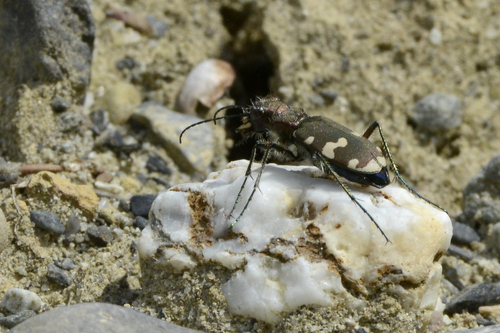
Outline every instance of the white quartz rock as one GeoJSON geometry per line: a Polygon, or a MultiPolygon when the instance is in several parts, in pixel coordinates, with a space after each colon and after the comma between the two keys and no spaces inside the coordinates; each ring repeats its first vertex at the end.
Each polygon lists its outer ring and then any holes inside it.
{"type": "Polygon", "coordinates": [[[0,307],[5,309],[14,314],[18,313],[22,311],[27,310],[39,311],[42,305],[41,299],[34,293],[30,291],[18,288],[10,288],[5,294],[0,303],[0,307]]]}
{"type": "Polygon", "coordinates": [[[255,180],[261,169],[255,162],[252,177],[248,179],[232,217],[229,216],[243,182],[248,161],[237,161],[229,164],[226,169],[210,175],[206,182],[179,185],[159,195],[153,204],[150,214],[153,223],[144,230],[138,247],[144,264],[177,272],[196,269],[208,265],[218,265],[233,272],[231,279],[222,282],[220,287],[230,313],[275,324],[302,305],[330,306],[340,299],[344,300],[343,305],[354,313],[362,311],[364,298],[353,298],[352,293],[369,297],[382,289],[401,300],[404,311],[421,311],[424,318],[430,317],[436,303],[441,267],[437,260],[448,248],[452,233],[451,221],[448,215],[394,184],[381,189],[360,186],[346,182],[357,199],[379,224],[391,241],[389,244],[373,223],[351,200],[335,180],[325,178],[324,174],[315,167],[266,165],[259,186],[241,219],[230,231],[230,226],[247,202],[255,180]]]}

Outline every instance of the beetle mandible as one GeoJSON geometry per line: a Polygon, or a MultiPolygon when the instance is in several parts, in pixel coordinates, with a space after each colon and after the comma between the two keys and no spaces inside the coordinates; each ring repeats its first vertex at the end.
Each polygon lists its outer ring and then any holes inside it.
{"type": "Polygon", "coordinates": [[[382,188],[391,182],[386,157],[389,159],[393,172],[406,188],[413,194],[447,213],[445,209],[422,196],[410,187],[408,183],[401,176],[392,156],[380,125],[377,121],[373,122],[364,133],[360,135],[330,119],[319,116],[309,116],[303,109],[290,106],[283,103],[275,96],[268,96],[264,98],[259,98],[248,107],[243,107],[232,105],[224,107],[216,111],[213,118],[195,123],[184,129],[181,133],[179,139],[182,143],[182,135],[192,127],[205,123],[230,118],[241,118],[242,123],[237,130],[244,138],[255,137],[256,143],[253,148],[243,183],[241,187],[229,216],[231,217],[239,201],[247,180],[250,176],[252,171],[251,167],[256,158],[257,149],[263,150],[262,167],[254,183],[253,189],[242,210],[232,223],[231,228],[240,220],[247,208],[259,184],[263,169],[272,156],[280,158],[285,162],[300,162],[314,165],[327,174],[333,176],[353,202],[366,214],[382,234],[386,241],[390,242],[389,238],[375,220],[354,196],[342,180],[341,177],[355,183],[382,188]],[[383,143],[382,150],[368,139],[377,128],[383,143]],[[237,108],[241,110],[242,114],[218,116],[220,112],[231,108],[237,108]]]}

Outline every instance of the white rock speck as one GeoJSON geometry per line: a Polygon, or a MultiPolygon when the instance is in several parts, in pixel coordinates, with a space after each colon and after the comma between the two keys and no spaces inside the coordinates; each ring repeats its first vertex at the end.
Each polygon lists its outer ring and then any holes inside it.
{"type": "Polygon", "coordinates": [[[30,291],[17,288],[10,288],[6,293],[2,299],[0,303],[0,307],[5,309],[14,314],[18,313],[25,310],[32,310],[36,312],[40,310],[42,303],[41,299],[34,293],[30,291]]]}

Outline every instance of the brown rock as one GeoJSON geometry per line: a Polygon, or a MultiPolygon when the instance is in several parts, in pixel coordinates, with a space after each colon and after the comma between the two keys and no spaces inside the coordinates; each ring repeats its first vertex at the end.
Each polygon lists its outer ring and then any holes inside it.
{"type": "Polygon", "coordinates": [[[95,215],[97,211],[99,200],[92,188],[86,185],[77,185],[72,183],[68,180],[58,175],[48,172],[41,172],[35,175],[34,175],[27,187],[27,191],[28,195],[45,195],[51,197],[56,196],[63,200],[68,201],[75,207],[80,209],[87,218],[92,219],[95,215]]]}

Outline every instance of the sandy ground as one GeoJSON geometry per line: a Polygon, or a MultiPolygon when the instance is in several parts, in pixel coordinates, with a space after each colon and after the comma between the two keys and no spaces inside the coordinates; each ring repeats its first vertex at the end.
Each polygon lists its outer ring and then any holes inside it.
{"type": "MultiPolygon", "coordinates": [[[[274,92],[287,103],[302,107],[311,115],[322,114],[361,133],[376,119],[380,122],[402,175],[419,193],[446,208],[453,218],[461,213],[463,190],[468,181],[500,150],[500,118],[499,114],[500,60],[498,48],[500,36],[500,4],[495,1],[348,1],[307,0],[289,1],[219,1],[171,0],[115,1],[114,5],[144,15],[148,14],[168,24],[169,28],[162,37],[156,38],[146,36],[105,15],[106,1],[96,0],[92,2],[92,11],[97,27],[91,82],[88,91],[95,101],[81,111],[85,115],[103,105],[105,93],[120,82],[132,83],[143,101],[154,100],[172,108],[188,73],[198,63],[209,58],[220,58],[233,63],[237,73],[237,87],[230,96],[237,103],[248,103],[248,99],[274,92]],[[430,135],[425,129],[417,128],[412,120],[413,109],[418,101],[427,95],[438,92],[452,94],[462,102],[464,110],[460,127],[430,135]],[[139,63],[139,70],[119,70],[115,63],[128,57],[139,63]],[[337,96],[334,100],[322,96],[337,96]]],[[[11,244],[0,253],[0,296],[11,287],[28,288],[39,295],[48,308],[81,302],[104,301],[126,304],[132,302],[140,291],[140,269],[135,243],[141,231],[131,224],[132,215],[122,211],[120,217],[106,221],[115,234],[115,241],[106,247],[70,245],[33,228],[27,213],[30,209],[45,209],[59,214],[64,222],[71,213],[65,202],[55,202],[18,190],[22,215],[14,209],[10,188],[1,190],[2,208],[12,229],[11,244]],[[79,268],[71,273],[74,283],[66,288],[55,285],[46,279],[47,265],[62,258],[72,258],[79,268]]],[[[78,152],[71,157],[62,158],[43,151],[31,157],[32,161],[63,161],[68,164],[79,162],[83,167],[65,176],[73,182],[93,184],[87,161],[82,163],[80,157],[94,151],[92,162],[115,175],[116,182],[126,190],[119,197],[125,200],[134,194],[158,192],[166,188],[151,180],[142,185],[134,177],[145,172],[144,162],[151,153],[159,154],[169,161],[173,171],[168,180],[171,184],[188,181],[190,177],[180,172],[161,148],[149,142],[125,158],[108,151],[94,150],[92,138],[77,136],[60,138],[74,141],[78,152]]],[[[468,327],[476,324],[464,319],[452,327],[468,327]]],[[[125,125],[125,131],[133,131],[125,125]]]]}

